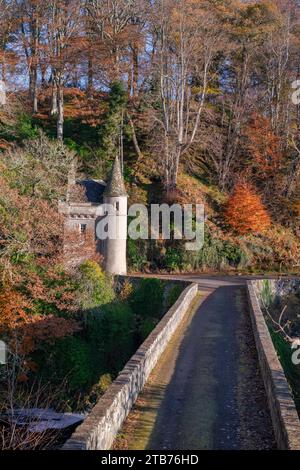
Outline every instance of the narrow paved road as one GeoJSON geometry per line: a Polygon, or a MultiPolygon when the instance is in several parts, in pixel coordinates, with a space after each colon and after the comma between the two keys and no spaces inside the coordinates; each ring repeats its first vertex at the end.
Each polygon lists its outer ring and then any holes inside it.
{"type": "Polygon", "coordinates": [[[135,406],[126,421],[115,443],[115,448],[164,450],[223,449],[266,449],[275,448],[274,438],[263,385],[260,374],[245,292],[244,278],[201,278],[197,277],[192,280],[200,284],[201,295],[175,334],[166,351],[151,375],[135,406]]]}

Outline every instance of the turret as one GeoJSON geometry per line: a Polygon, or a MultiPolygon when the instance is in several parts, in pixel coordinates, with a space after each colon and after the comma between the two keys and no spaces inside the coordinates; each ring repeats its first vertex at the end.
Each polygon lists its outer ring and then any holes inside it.
{"type": "Polygon", "coordinates": [[[126,252],[127,230],[127,200],[128,196],[125,187],[120,165],[119,158],[116,156],[113,167],[110,179],[108,182],[104,192],[104,203],[109,204],[113,206],[113,212],[107,217],[115,217],[116,221],[116,236],[112,238],[107,238],[105,250],[105,268],[107,273],[114,274],[118,274],[123,275],[127,273],[126,252]]]}

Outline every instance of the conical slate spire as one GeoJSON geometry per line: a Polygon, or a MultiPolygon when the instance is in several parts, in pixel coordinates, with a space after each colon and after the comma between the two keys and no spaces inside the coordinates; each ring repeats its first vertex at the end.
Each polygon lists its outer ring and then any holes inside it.
{"type": "Polygon", "coordinates": [[[127,195],[122,174],[119,160],[118,156],[116,156],[112,170],[111,175],[104,192],[104,196],[114,197],[123,196],[127,196],[127,195]]]}

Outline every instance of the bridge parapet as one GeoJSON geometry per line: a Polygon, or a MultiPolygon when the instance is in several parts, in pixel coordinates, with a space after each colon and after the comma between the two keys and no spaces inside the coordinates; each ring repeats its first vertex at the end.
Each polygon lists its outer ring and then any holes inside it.
{"type": "Polygon", "coordinates": [[[129,413],[139,394],[160,357],[165,350],[171,338],[179,325],[187,313],[191,304],[197,295],[198,289],[198,284],[190,284],[181,294],[175,304],[171,307],[145,341],[127,363],[119,375],[106,392],[99,400],[85,420],[75,431],[67,442],[63,445],[63,450],[106,450],[110,448],[118,432],[129,413]]]}
{"type": "MultiPolygon", "coordinates": [[[[251,319],[260,366],[265,388],[272,421],[276,440],[279,449],[284,450],[300,450],[300,422],[294,401],[286,378],[278,357],[260,306],[260,297],[263,285],[263,281],[247,281],[247,289],[251,319]]],[[[274,294],[282,290],[287,291],[296,283],[293,280],[289,287],[286,283],[285,290],[283,284],[279,281],[271,280],[271,290],[274,294]]]]}

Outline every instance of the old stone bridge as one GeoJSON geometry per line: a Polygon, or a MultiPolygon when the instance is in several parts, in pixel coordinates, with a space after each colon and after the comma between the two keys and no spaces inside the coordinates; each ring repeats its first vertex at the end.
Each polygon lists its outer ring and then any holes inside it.
{"type": "Polygon", "coordinates": [[[190,275],[186,276],[162,276],[158,277],[190,281],[192,287],[186,289],[179,299],[131,359],[107,392],[99,401],[83,424],[79,426],[64,448],[69,449],[132,449],[172,450],[300,448],[300,432],[299,421],[286,379],[272,343],[256,296],[254,284],[242,276],[212,276],[190,275]]]}

